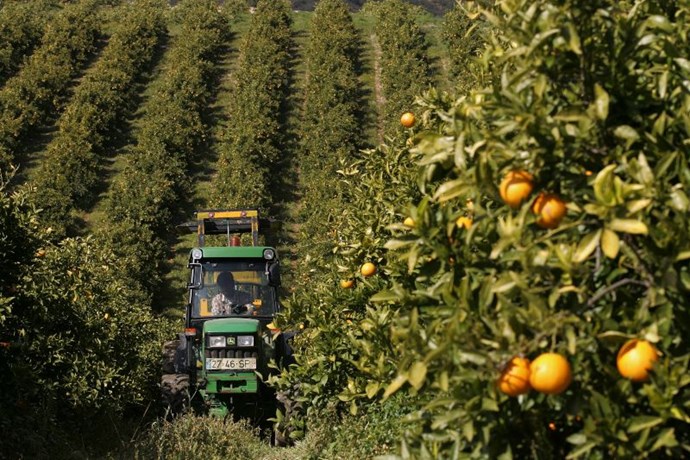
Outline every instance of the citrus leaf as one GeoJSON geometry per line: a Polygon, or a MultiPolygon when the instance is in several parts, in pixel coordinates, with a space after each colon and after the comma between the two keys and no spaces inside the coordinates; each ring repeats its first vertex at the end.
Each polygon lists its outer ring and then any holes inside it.
{"type": "Polygon", "coordinates": [[[599,243],[602,231],[600,229],[586,235],[580,242],[574,254],[573,255],[572,260],[574,263],[578,263],[582,262],[588,258],[596,248],[599,243]]]}
{"type": "Polygon", "coordinates": [[[414,242],[414,240],[389,240],[384,244],[384,248],[385,248],[389,250],[395,250],[412,245],[414,242]]]}
{"type": "Polygon", "coordinates": [[[678,254],[675,260],[676,262],[688,259],[690,259],[690,250],[686,251],[683,251],[678,254]]]}
{"type": "Polygon", "coordinates": [[[575,54],[580,55],[582,54],[581,46],[581,42],[578,34],[575,27],[572,23],[568,23],[567,28],[567,33],[568,43],[570,48],[575,54]]]}
{"type": "Polygon", "coordinates": [[[488,398],[484,397],[483,399],[482,397],[482,410],[497,412],[499,411],[499,408],[495,400],[488,398]]]}
{"type": "Polygon", "coordinates": [[[591,441],[572,451],[567,455],[566,459],[574,459],[582,456],[586,454],[593,448],[598,444],[593,441],[591,441]]]}
{"type": "Polygon", "coordinates": [[[371,399],[377,394],[380,388],[380,384],[377,382],[371,382],[369,383],[368,383],[365,390],[368,398],[371,399]]]}
{"type": "Polygon", "coordinates": [[[463,179],[457,179],[445,183],[440,186],[436,191],[434,195],[434,199],[442,202],[447,201],[463,194],[468,191],[468,187],[463,179]]]}
{"type": "Polygon", "coordinates": [[[351,415],[357,415],[358,411],[358,408],[355,400],[352,400],[350,406],[350,410],[349,410],[351,415]]]}
{"type": "Polygon", "coordinates": [[[585,434],[581,433],[576,433],[570,436],[565,440],[569,443],[575,445],[579,445],[583,444],[587,441],[587,437],[585,434]]]}
{"type": "Polygon", "coordinates": [[[635,129],[628,125],[619,125],[614,131],[614,135],[619,138],[625,140],[628,146],[629,146],[637,140],[639,139],[639,135],[635,129]]]}
{"type": "Polygon", "coordinates": [[[601,243],[601,247],[603,252],[608,258],[613,259],[617,257],[620,247],[620,239],[616,233],[608,229],[604,229],[602,234],[601,243]]]}
{"type": "Polygon", "coordinates": [[[370,299],[371,302],[386,302],[395,301],[400,299],[399,295],[393,291],[389,290],[385,290],[377,293],[373,295],[370,299]]]}
{"type": "Polygon", "coordinates": [[[598,202],[608,205],[612,205],[615,204],[615,197],[613,193],[613,172],[618,165],[612,164],[599,171],[593,184],[594,192],[596,198],[598,202]]]}
{"type": "Polygon", "coordinates": [[[675,406],[671,408],[670,412],[673,417],[686,423],[690,423],[690,417],[686,414],[679,408],[675,406]]]}
{"type": "Polygon", "coordinates": [[[674,428],[671,427],[664,430],[657,438],[656,442],[652,446],[651,450],[654,451],[663,447],[674,447],[678,445],[678,442],[675,436],[674,428]]]}
{"type": "Polygon", "coordinates": [[[609,103],[610,99],[608,93],[597,83],[595,86],[595,98],[596,96],[595,105],[597,118],[601,120],[605,120],[608,116],[609,108],[609,103]]]}
{"type": "Polygon", "coordinates": [[[419,390],[424,383],[426,377],[427,371],[427,366],[423,361],[418,361],[413,364],[410,368],[408,372],[408,381],[415,389],[419,390]]]}
{"type": "Polygon", "coordinates": [[[632,219],[614,219],[608,224],[611,230],[625,233],[634,234],[648,234],[648,227],[642,222],[638,220],[632,219]]]}
{"type": "Polygon", "coordinates": [[[628,433],[636,433],[648,428],[650,428],[663,423],[664,419],[660,417],[652,416],[638,416],[631,419],[631,422],[627,430],[628,433]]]}
{"type": "Polygon", "coordinates": [[[471,442],[475,435],[474,423],[471,419],[463,425],[462,430],[464,436],[467,440],[471,442]]]}
{"type": "Polygon", "coordinates": [[[634,214],[640,211],[651,204],[652,200],[650,199],[639,199],[641,200],[636,200],[625,203],[629,214],[634,214]]]}
{"type": "Polygon", "coordinates": [[[407,375],[403,374],[399,374],[386,388],[383,395],[384,400],[397,391],[407,382],[407,375]]]}
{"type": "Polygon", "coordinates": [[[630,338],[630,336],[624,333],[617,331],[605,331],[605,332],[598,334],[597,333],[597,338],[600,339],[609,339],[622,340],[626,340],[630,338]]]}

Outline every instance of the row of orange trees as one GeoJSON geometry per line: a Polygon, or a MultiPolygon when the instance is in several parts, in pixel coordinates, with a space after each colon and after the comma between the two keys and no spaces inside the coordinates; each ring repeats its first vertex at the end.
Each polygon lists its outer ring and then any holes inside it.
{"type": "MultiPolygon", "coordinates": [[[[37,180],[12,193],[2,187],[2,253],[16,262],[3,280],[0,295],[1,313],[0,364],[4,376],[0,393],[0,427],[8,433],[0,449],[0,456],[61,457],[72,455],[71,446],[78,446],[86,439],[98,439],[88,450],[92,452],[111,449],[120,441],[113,437],[105,439],[98,433],[104,423],[115,424],[129,410],[143,411],[143,405],[154,397],[159,357],[158,343],[164,339],[161,323],[151,313],[150,293],[136,284],[138,271],[113,246],[112,241],[102,237],[64,238],[45,224],[44,213],[36,211],[36,203],[47,189],[36,188],[37,180]]],[[[137,4],[114,10],[123,14],[108,47],[77,91],[75,101],[90,101],[89,95],[98,98],[97,89],[104,90],[102,77],[111,77],[111,82],[132,78],[151,55],[162,33],[161,6],[137,4]],[[103,72],[100,77],[92,73],[99,69],[103,72]],[[141,55],[130,60],[132,53],[141,55]]],[[[61,131],[56,139],[67,139],[68,131],[102,147],[109,132],[100,123],[113,113],[109,108],[73,102],[60,123],[61,131]],[[76,117],[87,111],[89,116],[76,117]]],[[[72,144],[57,141],[49,147],[53,153],[69,154],[72,150],[58,151],[72,144]]],[[[80,158],[75,156],[71,167],[79,167],[80,158]]],[[[55,176],[56,172],[44,167],[43,173],[55,176]]]]}
{"type": "Polygon", "coordinates": [[[88,56],[95,48],[95,44],[98,34],[98,24],[96,14],[96,2],[89,0],[68,5],[53,17],[45,31],[41,40],[41,44],[31,56],[18,74],[8,80],[0,92],[0,167],[6,172],[13,161],[16,153],[31,130],[41,125],[50,114],[54,115],[72,79],[76,75],[88,56]]]}
{"type": "MultiPolygon", "coordinates": [[[[304,261],[309,253],[317,257],[324,252],[328,252],[336,227],[333,217],[327,210],[340,204],[342,190],[334,179],[345,161],[349,159],[361,145],[361,115],[359,105],[362,96],[358,79],[360,47],[360,38],[345,4],[342,0],[327,0],[319,3],[312,19],[310,40],[305,53],[307,80],[304,90],[304,99],[299,134],[301,142],[299,159],[301,199],[300,216],[300,240],[303,244],[299,251],[304,261]]],[[[309,276],[308,269],[300,275],[309,276]]]]}
{"type": "MultiPolygon", "coordinates": [[[[358,104],[360,97],[358,79],[360,47],[358,32],[343,0],[324,0],[318,4],[312,20],[310,40],[305,52],[307,79],[300,127],[301,147],[299,158],[301,196],[299,218],[301,223],[298,253],[300,262],[294,276],[295,297],[292,302],[290,314],[296,324],[327,324],[331,309],[328,305],[329,300],[304,297],[305,287],[320,283],[332,268],[328,266],[331,243],[342,220],[332,212],[341,206],[345,189],[337,179],[340,170],[356,152],[360,144],[361,127],[358,104]]],[[[306,413],[311,413],[311,407],[324,407],[328,400],[328,392],[323,388],[337,386],[345,382],[347,370],[342,361],[313,360],[318,356],[323,356],[331,351],[328,345],[312,342],[313,349],[304,349],[306,334],[296,337],[299,367],[287,371],[274,384],[294,402],[285,409],[293,415],[284,427],[297,439],[304,434],[305,420],[292,409],[294,405],[309,401],[306,413]]]]}
{"type": "Polygon", "coordinates": [[[384,135],[391,136],[400,132],[399,118],[409,107],[416,95],[427,89],[431,82],[431,72],[428,54],[428,43],[424,33],[416,22],[419,10],[409,3],[401,0],[386,0],[380,3],[368,5],[376,19],[375,33],[381,49],[380,67],[381,71],[381,87],[383,99],[382,121],[384,135]]]}
{"type": "Polygon", "coordinates": [[[0,12],[0,84],[2,84],[20,68],[25,57],[31,54],[39,44],[47,23],[56,9],[53,1],[39,1],[23,3],[19,2],[4,5],[0,12]]]}
{"type": "Polygon", "coordinates": [[[448,50],[448,68],[450,80],[454,83],[456,90],[461,93],[468,91],[484,78],[488,77],[491,73],[485,71],[481,66],[477,65],[477,59],[481,54],[487,33],[487,29],[491,24],[483,17],[472,18],[470,12],[462,5],[458,5],[445,15],[442,27],[443,42],[448,50]]]}
{"type": "MultiPolygon", "coordinates": [[[[367,300],[382,287],[379,278],[362,275],[352,261],[380,265],[384,260],[384,251],[378,248],[385,242],[386,224],[398,219],[394,209],[418,196],[413,175],[398,177],[400,169],[409,170],[413,164],[397,141],[390,141],[396,146],[383,145],[376,149],[355,152],[356,147],[362,147],[355,138],[343,137],[340,144],[331,142],[339,138],[330,133],[349,133],[344,126],[331,128],[324,113],[330,106],[341,118],[347,114],[339,104],[339,92],[330,90],[332,82],[309,82],[305,102],[312,100],[311,86],[329,89],[323,92],[321,112],[317,112],[320,125],[315,125],[304,143],[319,155],[305,155],[302,168],[305,197],[319,197],[318,201],[305,202],[308,212],[315,220],[305,220],[304,247],[301,252],[303,272],[297,281],[298,287],[288,307],[285,323],[305,327],[304,332],[294,338],[298,366],[282,374],[274,383],[305,411],[293,412],[288,424],[294,439],[304,434],[305,422],[300,416],[310,414],[313,409],[323,409],[335,400],[351,403],[350,411],[356,414],[360,410],[351,397],[340,394],[358,372],[357,358],[350,333],[354,325],[365,317],[367,300]],[[319,237],[327,237],[330,244],[319,244],[319,237]]],[[[383,91],[388,105],[382,113],[391,135],[400,129],[400,112],[393,113],[393,106],[409,106],[415,98],[408,85],[399,84],[407,73],[427,82],[428,67],[425,60],[411,64],[407,62],[399,42],[410,47],[410,53],[418,57],[424,55],[423,36],[414,21],[415,14],[407,3],[388,1],[374,6],[377,20],[376,31],[380,36],[382,55],[392,53],[396,58],[381,57],[383,91]]],[[[323,53],[333,64],[346,59],[330,57],[335,53],[330,50],[323,53]]],[[[305,118],[305,130],[309,125],[309,118],[305,118]]],[[[330,26],[320,25],[324,30],[330,30],[330,26]]],[[[343,81],[354,81],[354,75],[343,81]]],[[[413,85],[418,91],[425,87],[413,85]]]]}
{"type": "MultiPolygon", "coordinates": [[[[298,343],[304,355],[302,366],[321,371],[298,387],[307,394],[333,400],[333,392],[354,411],[405,390],[413,399],[399,453],[408,458],[456,458],[460,456],[519,458],[681,458],[690,451],[688,307],[690,292],[688,231],[690,171],[685,120],[688,41],[690,4],[664,1],[579,3],[581,2],[524,1],[498,2],[495,8],[474,10],[468,20],[490,23],[478,67],[490,80],[457,98],[430,92],[417,100],[423,123],[409,139],[397,139],[343,169],[350,193],[337,214],[356,214],[360,219],[343,222],[333,249],[344,275],[351,276],[365,260],[377,264],[375,276],[358,275],[355,289],[338,294],[337,279],[315,284],[304,296],[330,310],[329,317],[308,324],[298,343]],[[537,392],[507,391],[502,379],[511,364],[543,356],[521,378],[530,380],[537,392]],[[630,373],[629,339],[651,343],[661,356],[638,365],[651,368],[649,375],[630,373]],[[529,185],[516,203],[501,182],[510,175],[529,185]],[[319,364],[349,375],[346,385],[319,364]],[[560,203],[550,215],[544,195],[560,203]],[[544,361],[559,368],[543,375],[544,361]]],[[[302,322],[296,302],[286,319],[302,322]]]]}
{"type": "Polygon", "coordinates": [[[260,0],[251,19],[250,27],[242,40],[237,65],[231,76],[234,85],[228,123],[219,146],[219,158],[217,164],[217,173],[212,182],[211,202],[214,206],[236,208],[246,207],[250,204],[265,212],[269,210],[272,202],[280,199],[279,189],[281,180],[288,180],[281,165],[288,159],[282,154],[288,150],[284,119],[290,82],[290,63],[292,47],[290,6],[287,2],[260,0]]]}
{"type": "Polygon", "coordinates": [[[50,144],[33,178],[37,193],[36,201],[43,210],[41,219],[54,230],[56,237],[64,236],[73,225],[72,209],[87,209],[93,202],[96,188],[101,182],[103,171],[103,157],[111,153],[113,145],[126,129],[126,118],[136,106],[137,80],[151,61],[164,33],[163,6],[159,1],[142,0],[117,7],[118,21],[106,47],[96,63],[85,75],[57,124],[58,132],[50,144]]]}
{"type": "Polygon", "coordinates": [[[153,294],[159,292],[162,267],[166,259],[168,241],[174,226],[189,215],[189,197],[193,194],[192,164],[208,159],[202,154],[209,144],[208,121],[203,116],[213,95],[218,75],[217,63],[229,38],[229,27],[227,19],[212,0],[188,0],[179,4],[174,11],[174,23],[180,30],[166,54],[163,65],[165,70],[157,83],[153,94],[144,107],[136,144],[126,156],[126,164],[120,174],[115,177],[104,208],[107,216],[103,237],[109,240],[144,291],[153,294]]]}

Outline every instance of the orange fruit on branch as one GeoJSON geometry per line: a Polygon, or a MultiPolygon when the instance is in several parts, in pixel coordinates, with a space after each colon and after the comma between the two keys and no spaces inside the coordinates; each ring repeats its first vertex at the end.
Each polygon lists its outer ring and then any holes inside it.
{"type": "Polygon", "coordinates": [[[562,354],[548,352],[540,355],[530,364],[530,375],[529,380],[531,387],[540,392],[547,394],[559,394],[566,390],[572,380],[572,374],[569,362],[562,354]]]}
{"type": "Polygon", "coordinates": [[[344,289],[349,289],[353,287],[354,287],[354,280],[350,279],[345,279],[347,280],[341,280],[340,283],[340,287],[344,289]]]}
{"type": "Polygon", "coordinates": [[[658,351],[652,344],[645,340],[633,339],[626,342],[620,349],[617,356],[617,367],[620,374],[624,377],[636,382],[641,382],[647,380],[649,376],[649,372],[652,368],[654,363],[658,360],[658,351]]]}
{"type": "Polygon", "coordinates": [[[538,226],[547,229],[554,229],[559,225],[566,213],[566,206],[564,201],[556,195],[541,192],[536,198],[532,206],[532,211],[538,216],[536,222],[538,226]]]}
{"type": "Polygon", "coordinates": [[[505,366],[497,382],[498,387],[500,391],[509,396],[516,396],[527,393],[531,388],[529,379],[530,377],[530,363],[528,359],[522,357],[516,356],[509,361],[505,366]]]}
{"type": "Polygon", "coordinates": [[[376,267],[373,263],[369,262],[367,262],[361,266],[361,273],[364,277],[368,277],[373,276],[376,272],[376,267]]]}
{"type": "Polygon", "coordinates": [[[415,125],[416,119],[413,113],[409,112],[405,112],[401,117],[400,121],[402,125],[406,128],[410,128],[415,125]]]}
{"type": "Polygon", "coordinates": [[[456,221],[456,226],[459,227],[463,227],[468,230],[469,230],[471,226],[473,221],[472,218],[464,216],[460,216],[456,221]]]}
{"type": "Polygon", "coordinates": [[[533,176],[529,173],[525,171],[509,171],[500,184],[499,189],[500,196],[505,203],[512,208],[518,208],[526,199],[531,193],[533,189],[533,176]]]}

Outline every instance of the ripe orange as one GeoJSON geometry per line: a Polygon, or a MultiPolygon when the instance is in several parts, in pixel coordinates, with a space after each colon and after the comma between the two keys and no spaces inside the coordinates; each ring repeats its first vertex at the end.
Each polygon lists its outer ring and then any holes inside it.
{"type": "Polygon", "coordinates": [[[538,226],[548,229],[554,229],[559,225],[566,213],[566,209],[565,202],[559,197],[557,195],[544,193],[542,192],[536,198],[532,206],[532,211],[539,216],[538,217],[536,222],[538,226]]]}
{"type": "Polygon", "coordinates": [[[636,382],[646,381],[649,376],[649,372],[652,368],[654,363],[658,360],[658,353],[655,347],[650,343],[644,340],[632,339],[625,343],[620,349],[617,356],[617,367],[621,375],[636,382]]]}
{"type": "Polygon", "coordinates": [[[468,230],[469,230],[471,226],[473,221],[472,218],[464,216],[460,216],[456,221],[457,228],[458,227],[463,227],[468,230]]]}
{"type": "Polygon", "coordinates": [[[373,276],[376,272],[376,267],[373,263],[369,262],[366,263],[361,266],[361,273],[364,277],[368,277],[373,276]]]}
{"type": "Polygon", "coordinates": [[[414,228],[416,224],[413,218],[409,217],[406,217],[403,223],[406,226],[410,228],[414,228]]]}
{"type": "Polygon", "coordinates": [[[511,171],[506,174],[499,187],[499,192],[502,199],[506,204],[513,208],[518,208],[527,197],[529,196],[533,189],[533,176],[529,173],[525,171],[511,171]]]}
{"type": "Polygon", "coordinates": [[[517,356],[509,361],[505,366],[497,382],[498,387],[500,391],[509,396],[516,396],[527,393],[531,389],[529,380],[530,374],[530,363],[528,359],[517,356]]]}
{"type": "Polygon", "coordinates": [[[350,279],[340,280],[340,287],[344,289],[349,289],[353,287],[354,285],[354,280],[350,279]]]}
{"type": "Polygon", "coordinates": [[[410,128],[415,124],[416,120],[414,114],[410,112],[405,112],[401,117],[400,121],[402,125],[406,128],[410,128]]]}
{"type": "Polygon", "coordinates": [[[563,355],[556,353],[543,353],[536,358],[530,365],[530,374],[529,381],[531,386],[537,391],[547,394],[560,394],[569,386],[572,380],[572,375],[569,363],[563,355]]]}

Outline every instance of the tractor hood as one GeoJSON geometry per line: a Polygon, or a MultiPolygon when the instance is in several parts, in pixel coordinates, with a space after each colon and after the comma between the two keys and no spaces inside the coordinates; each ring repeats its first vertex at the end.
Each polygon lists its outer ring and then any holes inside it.
{"type": "Polygon", "coordinates": [[[260,323],[257,319],[243,318],[220,318],[218,319],[208,320],[203,323],[203,332],[205,336],[208,333],[258,333],[260,323]]]}

